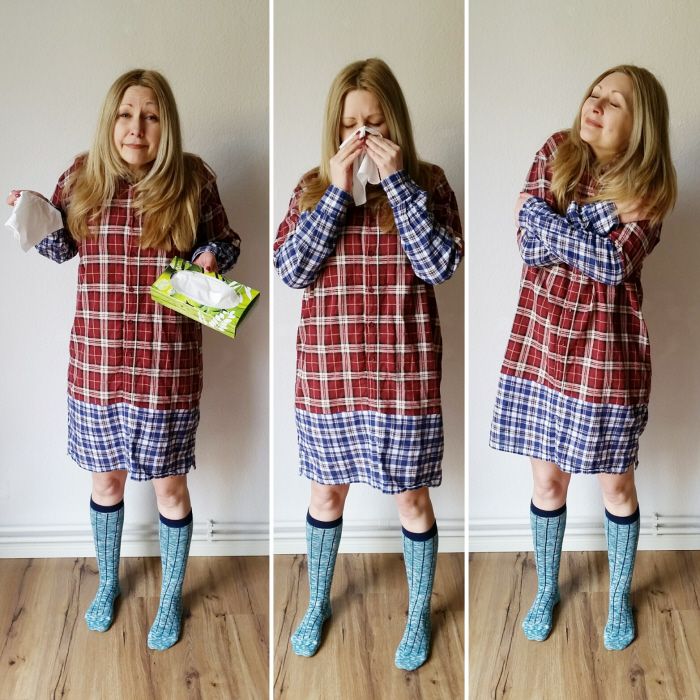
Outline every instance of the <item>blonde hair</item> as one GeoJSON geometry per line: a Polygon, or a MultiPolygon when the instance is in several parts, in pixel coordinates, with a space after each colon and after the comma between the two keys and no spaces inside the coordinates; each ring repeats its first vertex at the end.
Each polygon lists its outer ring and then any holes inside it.
{"type": "MultiPolygon", "coordinates": [[[[338,150],[340,143],[340,127],[345,99],[348,93],[354,90],[366,90],[376,97],[384,116],[390,139],[402,149],[403,169],[420,185],[427,186],[428,170],[417,157],[409,113],[400,85],[387,64],[378,57],[352,63],[341,70],[332,83],[326,102],[322,140],[320,166],[308,173],[304,180],[304,189],[300,202],[300,210],[311,209],[316,205],[331,182],[329,161],[338,150]]],[[[394,223],[386,195],[381,189],[367,188],[367,206],[381,210],[380,220],[383,227],[392,228],[394,223]]]]}
{"type": "Polygon", "coordinates": [[[170,250],[189,251],[195,242],[199,213],[199,201],[205,166],[197,156],[183,153],[178,112],[171,88],[163,76],[157,71],[138,69],[122,74],[111,86],[104,101],[92,147],[81,164],[73,173],[68,184],[68,228],[77,240],[83,240],[91,235],[90,224],[97,220],[101,211],[113,198],[120,180],[135,182],[135,208],[143,219],[140,247],[170,250]],[[114,130],[120,104],[126,90],[134,86],[150,88],[153,92],[158,105],[161,130],[156,158],[142,177],[136,177],[120,157],[114,142],[114,130]]]}
{"type": "Polygon", "coordinates": [[[658,225],[675,203],[677,191],[676,174],[670,155],[668,102],[663,88],[651,71],[632,65],[620,65],[605,71],[592,82],[582,101],[568,137],[558,149],[552,164],[553,173],[551,191],[562,213],[575,197],[578,184],[586,175],[591,174],[596,178],[600,189],[589,201],[611,200],[619,203],[639,201],[651,222],[658,225]],[[592,149],[580,138],[581,114],[584,103],[601,80],[613,73],[621,73],[628,76],[632,83],[632,128],[627,148],[603,171],[597,166],[592,149]]]}

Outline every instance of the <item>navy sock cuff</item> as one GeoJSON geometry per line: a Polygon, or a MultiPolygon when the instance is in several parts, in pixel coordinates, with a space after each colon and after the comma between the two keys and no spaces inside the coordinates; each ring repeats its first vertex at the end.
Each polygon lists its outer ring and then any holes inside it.
{"type": "Polygon", "coordinates": [[[112,505],[101,505],[94,502],[92,498],[90,500],[90,508],[97,512],[106,513],[110,513],[118,511],[124,507],[124,503],[123,498],[119,503],[112,505]]]}
{"type": "Polygon", "coordinates": [[[435,537],[438,533],[437,522],[435,521],[431,528],[427,531],[422,533],[416,533],[409,531],[402,526],[402,532],[404,536],[413,541],[426,541],[435,537]]]}
{"type": "Polygon", "coordinates": [[[608,519],[612,522],[623,525],[624,524],[629,525],[640,520],[640,510],[638,505],[636,509],[633,514],[626,516],[619,516],[612,514],[605,508],[605,514],[608,519]]]}
{"type": "Polygon", "coordinates": [[[326,529],[330,529],[338,526],[342,524],[343,519],[342,515],[335,520],[331,521],[321,521],[316,519],[312,517],[307,510],[306,522],[316,528],[326,529]]]}
{"type": "Polygon", "coordinates": [[[561,516],[566,510],[566,503],[559,508],[555,510],[549,511],[541,509],[535,506],[531,500],[530,508],[531,512],[536,515],[540,517],[547,517],[551,518],[561,516]]]}
{"type": "Polygon", "coordinates": [[[191,524],[193,520],[192,512],[191,510],[184,518],[180,519],[170,519],[166,517],[159,513],[160,522],[169,527],[174,528],[181,528],[191,524]]]}

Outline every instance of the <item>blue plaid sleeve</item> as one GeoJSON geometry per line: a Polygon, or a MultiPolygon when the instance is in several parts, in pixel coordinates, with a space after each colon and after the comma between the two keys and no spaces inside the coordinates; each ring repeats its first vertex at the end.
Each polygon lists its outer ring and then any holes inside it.
{"type": "Polygon", "coordinates": [[[230,269],[236,262],[240,253],[240,237],[229,225],[225,210],[222,204],[216,183],[216,176],[208,166],[204,164],[206,179],[200,195],[200,208],[195,250],[191,257],[192,261],[203,252],[210,252],[214,254],[217,262],[218,272],[223,273],[230,269]]]}
{"type": "Polygon", "coordinates": [[[434,189],[430,209],[428,205],[428,195],[410,177],[405,171],[401,170],[390,175],[381,181],[391,206],[402,246],[417,277],[430,284],[438,284],[450,278],[458,267],[463,255],[463,246],[459,216],[456,199],[442,172],[434,189]]]}
{"type": "Polygon", "coordinates": [[[78,245],[68,229],[66,225],[66,215],[62,208],[56,204],[56,196],[55,194],[52,203],[61,213],[64,225],[63,228],[51,233],[38,243],[35,248],[41,255],[59,264],[68,261],[77,255],[78,251],[78,245]]]}
{"type": "Polygon", "coordinates": [[[521,257],[527,265],[538,267],[547,266],[560,263],[561,261],[557,256],[552,253],[536,235],[522,228],[518,230],[518,244],[521,257]]]}
{"type": "Polygon", "coordinates": [[[567,209],[565,217],[553,211],[546,202],[533,196],[526,201],[520,211],[519,218],[520,226],[530,235],[536,236],[549,252],[563,262],[594,280],[609,285],[621,284],[627,276],[624,261],[623,253],[616,241],[609,235],[619,224],[615,205],[611,202],[598,202],[582,205],[572,202],[567,209]]]}
{"type": "Polygon", "coordinates": [[[301,186],[297,187],[291,201],[288,213],[279,228],[274,247],[273,262],[275,269],[286,285],[295,288],[303,288],[309,286],[317,277],[323,265],[335,248],[337,238],[352,200],[351,195],[333,185],[329,186],[313,210],[299,212],[298,201],[302,191],[301,186]]]}
{"type": "Polygon", "coordinates": [[[210,242],[195,249],[190,260],[194,262],[199,255],[205,252],[211,252],[215,256],[217,263],[217,271],[221,273],[226,271],[233,267],[238,258],[240,251],[240,246],[232,242],[221,241],[217,242],[210,242]]]}

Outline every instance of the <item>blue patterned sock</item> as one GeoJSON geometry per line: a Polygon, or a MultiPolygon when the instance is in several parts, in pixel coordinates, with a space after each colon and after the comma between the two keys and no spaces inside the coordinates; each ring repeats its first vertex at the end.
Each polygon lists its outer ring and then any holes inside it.
{"type": "Polygon", "coordinates": [[[90,516],[99,574],[99,583],[96,595],[85,614],[86,623],[90,630],[104,632],[112,625],[114,602],[120,593],[119,578],[119,567],[121,540],[124,517],[124,500],[112,506],[101,506],[90,499],[90,516]]]}
{"type": "Polygon", "coordinates": [[[552,627],[553,609],[560,599],[558,584],[558,579],[562,547],[566,521],[566,504],[556,510],[550,511],[541,510],[531,503],[530,517],[538,584],[537,596],[522,623],[522,628],[527,638],[534,641],[544,641],[550,634],[552,627]]]}
{"type": "Polygon", "coordinates": [[[185,518],[178,520],[171,520],[161,515],[159,533],[162,570],[162,582],[159,608],[154,622],[148,634],[148,647],[155,650],[166,650],[177,642],[180,634],[182,613],[182,590],[192,534],[193,524],[192,511],[185,518]]]}
{"type": "Polygon", "coordinates": [[[306,535],[307,545],[307,563],[309,586],[309,605],[304,617],[291,638],[291,646],[296,654],[309,657],[315,654],[320,644],[323,624],[331,616],[330,592],[337,553],[342,532],[342,516],[336,520],[328,522],[316,520],[307,513],[306,535]]]}
{"type": "Polygon", "coordinates": [[[412,533],[402,527],[404,560],[408,583],[409,601],[407,622],[404,633],[395,655],[395,665],[400,669],[412,671],[424,664],[430,651],[431,629],[430,606],[438,549],[438,526],[435,522],[429,531],[422,533],[412,533]]]}
{"type": "Polygon", "coordinates": [[[640,517],[639,506],[631,516],[615,516],[606,510],[605,528],[607,544],[610,575],[609,610],[608,620],[604,632],[604,645],[609,650],[622,650],[632,642],[635,636],[635,627],[632,607],[630,601],[630,590],[639,535],[640,517]]]}

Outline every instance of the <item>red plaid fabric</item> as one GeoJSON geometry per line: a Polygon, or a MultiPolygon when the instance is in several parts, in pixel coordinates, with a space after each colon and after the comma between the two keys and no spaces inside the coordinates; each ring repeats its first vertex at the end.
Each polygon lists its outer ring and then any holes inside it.
{"type": "MultiPolygon", "coordinates": [[[[350,207],[333,251],[326,260],[317,278],[304,291],[297,345],[296,408],[313,413],[336,413],[352,411],[372,411],[410,416],[440,413],[441,331],[433,287],[417,277],[401,244],[398,232],[381,231],[377,216],[367,207],[350,207]]],[[[430,208],[437,223],[445,227],[457,239],[461,234],[461,225],[454,195],[441,169],[433,165],[435,187],[430,200],[430,208]]],[[[279,250],[296,227],[300,214],[298,206],[303,180],[294,191],[287,215],[279,228],[274,247],[279,250]]]]}
{"type": "MultiPolygon", "coordinates": [[[[134,208],[134,187],[122,181],[110,204],[104,208],[94,226],[95,235],[77,246],[79,255],[76,315],[70,337],[69,393],[75,400],[102,405],[124,402],[139,407],[157,410],[193,409],[197,407],[202,387],[201,330],[198,323],[156,303],[150,298],[150,285],[162,272],[171,258],[183,252],[140,248],[141,219],[134,208]]],[[[207,170],[208,178],[201,195],[198,244],[210,239],[238,243],[239,238],[230,228],[215,185],[215,175],[207,170]]],[[[59,180],[51,202],[65,213],[67,176],[80,165],[77,160],[59,180]]]]}
{"type": "MultiPolygon", "coordinates": [[[[609,235],[625,263],[625,280],[621,284],[609,285],[595,281],[564,263],[539,267],[524,265],[518,306],[501,373],[534,381],[570,397],[593,403],[636,405],[648,403],[651,374],[649,339],[641,311],[642,296],[641,275],[642,261],[658,242],[661,226],[653,227],[647,222],[638,222],[616,227],[609,235]]],[[[550,190],[552,173],[551,164],[555,152],[566,136],[565,131],[552,135],[536,155],[523,191],[545,200],[552,207],[556,206],[550,190]]],[[[577,193],[580,198],[593,195],[597,184],[590,178],[583,181],[577,193]]]]}

